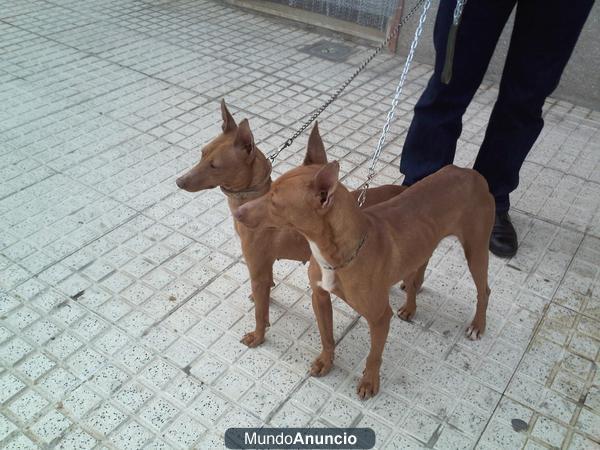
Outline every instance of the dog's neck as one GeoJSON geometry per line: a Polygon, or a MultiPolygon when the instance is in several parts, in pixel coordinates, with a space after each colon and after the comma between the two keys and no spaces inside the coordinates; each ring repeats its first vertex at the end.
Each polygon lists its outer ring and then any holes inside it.
{"type": "Polygon", "coordinates": [[[245,186],[241,186],[233,188],[221,187],[222,192],[227,196],[230,209],[233,211],[245,203],[261,196],[267,193],[271,185],[271,164],[262,152],[257,150],[257,154],[250,167],[250,175],[245,186]]]}
{"type": "Polygon", "coordinates": [[[321,226],[307,232],[302,232],[308,241],[317,247],[327,266],[334,268],[342,268],[350,264],[354,259],[358,257],[367,235],[369,227],[369,222],[367,218],[357,205],[356,200],[344,187],[339,185],[335,193],[334,203],[328,213],[323,216],[321,226]]]}

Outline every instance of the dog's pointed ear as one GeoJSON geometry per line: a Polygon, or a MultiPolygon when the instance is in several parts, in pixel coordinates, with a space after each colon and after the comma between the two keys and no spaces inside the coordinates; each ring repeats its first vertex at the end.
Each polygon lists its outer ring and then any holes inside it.
{"type": "Polygon", "coordinates": [[[307,148],[306,155],[303,162],[304,165],[319,164],[327,164],[327,159],[323,142],[319,131],[318,124],[316,121],[309,138],[307,148]]]}
{"type": "Polygon", "coordinates": [[[236,130],[237,129],[237,125],[233,117],[229,111],[227,107],[224,98],[221,101],[221,110],[223,123],[222,124],[222,129],[224,133],[236,130]]]}
{"type": "Polygon", "coordinates": [[[338,185],[339,171],[339,164],[336,160],[327,164],[318,171],[314,178],[314,185],[319,202],[322,208],[327,209],[333,204],[334,194],[338,185]]]}
{"type": "Polygon", "coordinates": [[[234,146],[245,152],[247,157],[247,161],[250,162],[254,159],[256,152],[256,148],[253,135],[250,129],[249,123],[247,119],[243,119],[237,130],[236,136],[234,142],[234,146]]]}

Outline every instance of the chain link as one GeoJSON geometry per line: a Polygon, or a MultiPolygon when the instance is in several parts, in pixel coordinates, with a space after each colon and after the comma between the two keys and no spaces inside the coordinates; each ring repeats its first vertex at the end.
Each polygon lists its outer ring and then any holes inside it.
{"type": "Polygon", "coordinates": [[[457,27],[459,23],[461,18],[464,6],[466,4],[467,0],[457,0],[457,1],[453,15],[453,25],[457,27]]]}
{"type": "Polygon", "coordinates": [[[401,29],[411,18],[422,4],[426,2],[430,5],[430,0],[418,0],[413,7],[402,19],[395,28],[391,31],[383,42],[376,48],[372,52],[359,66],[351,76],[345,81],[338,88],[323,105],[313,111],[306,122],[277,150],[268,155],[269,160],[273,163],[280,153],[288,147],[292,145],[296,138],[302,134],[330,104],[334,102],[342,93],[346,88],[367,66],[382,50],[386,48],[391,41],[398,35],[401,29]]]}
{"type": "Polygon", "coordinates": [[[386,122],[383,128],[375,151],[372,157],[366,181],[360,187],[360,192],[358,200],[358,204],[362,207],[366,199],[366,193],[369,186],[376,173],[375,167],[383,148],[392,122],[397,108],[410,67],[413,60],[415,51],[420,37],[422,33],[428,10],[431,5],[431,0],[427,0],[424,4],[417,28],[416,28],[412,43],[403,68],[399,82],[396,88],[390,109],[388,112],[386,122]]]}

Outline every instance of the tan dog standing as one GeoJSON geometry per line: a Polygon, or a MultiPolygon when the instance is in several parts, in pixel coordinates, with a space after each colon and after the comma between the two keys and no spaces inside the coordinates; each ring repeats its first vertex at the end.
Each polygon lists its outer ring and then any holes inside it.
{"type": "Polygon", "coordinates": [[[334,352],[333,324],[330,291],[342,298],[368,322],[371,339],[371,347],[357,392],[361,398],[368,398],[379,391],[379,371],[392,312],[389,302],[390,287],[402,279],[405,283],[406,301],[397,314],[407,321],[416,312],[416,294],[422,283],[428,261],[440,241],[446,236],[454,235],[461,241],[477,290],[477,309],[466,335],[471,339],[478,339],[485,329],[488,298],[488,244],[494,220],[494,200],[483,177],[474,170],[448,166],[413,185],[401,195],[361,211],[354,196],[338,181],[339,167],[337,161],[321,166],[306,166],[291,170],[274,182],[267,195],[244,205],[235,212],[236,219],[249,226],[267,225],[294,228],[310,242],[313,253],[309,273],[313,296],[313,307],[317,318],[323,349],[311,366],[311,375],[325,375],[332,368],[334,352]]]}
{"type": "MultiPolygon", "coordinates": [[[[176,181],[179,188],[191,192],[220,187],[228,199],[229,208],[232,212],[242,205],[267,193],[271,185],[271,163],[256,146],[247,120],[243,120],[238,127],[233,117],[228,110],[223,100],[221,106],[222,120],[222,133],[203,147],[200,162],[176,181]]],[[[247,264],[251,280],[252,294],[255,304],[255,330],[244,335],[241,341],[250,347],[256,347],[264,341],[266,328],[269,324],[269,301],[271,288],[273,284],[273,265],[275,260],[282,259],[296,260],[305,262],[309,260],[311,253],[308,243],[300,233],[290,229],[269,229],[251,230],[234,219],[234,227],[240,237],[243,256],[247,264]]],[[[308,150],[304,162],[306,164],[325,164],[327,160],[324,148],[316,123],[309,138],[308,150]]],[[[405,187],[389,185],[370,190],[366,206],[386,200],[402,192],[405,187]]],[[[358,194],[350,194],[356,198],[358,194]]]]}

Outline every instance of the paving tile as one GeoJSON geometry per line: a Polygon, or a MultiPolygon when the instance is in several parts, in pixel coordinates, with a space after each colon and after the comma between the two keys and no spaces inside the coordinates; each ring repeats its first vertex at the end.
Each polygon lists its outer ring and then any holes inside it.
{"type": "Polygon", "coordinates": [[[0,349],[0,357],[8,366],[8,364],[12,365],[25,358],[33,349],[33,347],[23,340],[18,338],[15,338],[8,342],[3,345],[0,349]]]}
{"type": "Polygon", "coordinates": [[[44,408],[49,405],[49,402],[33,390],[27,390],[16,399],[10,403],[8,409],[22,422],[26,424],[31,423],[33,419],[40,415],[44,408]]]}
{"type": "Polygon", "coordinates": [[[305,427],[312,421],[312,416],[308,413],[300,409],[296,405],[289,403],[284,403],[282,407],[274,414],[269,423],[273,427],[305,427]]]}
{"type": "Polygon", "coordinates": [[[59,443],[56,448],[63,449],[77,448],[80,449],[85,450],[94,448],[98,442],[93,436],[81,429],[74,429],[67,432],[61,439],[59,443]]]}
{"type": "Polygon", "coordinates": [[[557,423],[544,417],[540,417],[536,422],[532,431],[532,435],[554,447],[561,447],[566,435],[566,429],[557,423]]]}
{"type": "Polygon", "coordinates": [[[62,406],[66,411],[77,419],[81,419],[91,410],[102,402],[102,397],[98,394],[89,388],[85,383],[70,392],[62,402],[62,406]]]}
{"type": "Polygon", "coordinates": [[[12,397],[26,387],[25,383],[13,375],[7,372],[5,372],[0,374],[0,384],[2,388],[0,392],[2,392],[0,399],[3,403],[12,397]]]}
{"type": "Polygon", "coordinates": [[[173,398],[177,400],[182,404],[187,405],[191,403],[202,391],[202,383],[184,373],[175,381],[170,384],[167,389],[168,394],[173,398]]]}
{"type": "Polygon", "coordinates": [[[7,442],[5,448],[13,450],[30,449],[35,450],[41,448],[37,445],[30,439],[23,434],[19,434],[7,442]]]}
{"type": "Polygon", "coordinates": [[[17,427],[3,415],[0,415],[0,436],[3,440],[15,430],[17,430],[17,427]]]}
{"type": "Polygon", "coordinates": [[[139,417],[144,420],[144,422],[149,424],[157,431],[165,427],[177,413],[177,408],[162,398],[156,398],[149,402],[140,412],[139,417]]]}
{"type": "Polygon", "coordinates": [[[62,435],[66,429],[70,426],[71,422],[63,415],[56,411],[50,411],[36,422],[31,428],[32,433],[43,442],[47,444],[62,435]]]}
{"type": "Polygon", "coordinates": [[[598,448],[599,445],[595,442],[586,438],[580,434],[575,433],[572,437],[570,444],[570,448],[572,448],[576,450],[592,448],[594,449],[598,448]]]}
{"type": "Polygon", "coordinates": [[[205,387],[204,392],[202,392],[192,404],[192,409],[196,414],[197,417],[204,423],[208,425],[214,425],[225,412],[230,409],[231,403],[210,389],[205,387]]]}
{"type": "Polygon", "coordinates": [[[116,432],[111,435],[111,440],[114,446],[117,448],[125,450],[134,449],[139,449],[144,448],[145,444],[151,439],[152,435],[148,430],[136,422],[132,421],[123,426],[116,432]]]}
{"type": "Polygon", "coordinates": [[[207,430],[197,421],[186,415],[182,415],[176,419],[168,429],[164,433],[164,437],[184,448],[190,448],[194,446],[194,443],[198,441],[207,430]]]}
{"type": "Polygon", "coordinates": [[[56,363],[43,354],[36,353],[30,356],[17,366],[17,370],[32,380],[37,381],[41,376],[45,374],[56,365],[56,363]]]}
{"type": "Polygon", "coordinates": [[[240,402],[243,407],[265,421],[277,408],[283,400],[283,397],[275,394],[262,386],[255,386],[246,393],[240,402]]]}
{"type": "Polygon", "coordinates": [[[434,448],[443,449],[447,448],[460,449],[472,449],[475,443],[474,439],[464,435],[453,429],[447,427],[442,430],[440,435],[435,444],[434,448]]]}
{"type": "Polygon", "coordinates": [[[85,423],[85,425],[101,435],[106,436],[127,419],[127,415],[108,403],[104,403],[87,416],[85,423]]]}
{"type": "Polygon", "coordinates": [[[216,390],[225,396],[235,401],[239,400],[246,391],[252,387],[253,383],[251,379],[239,372],[232,370],[230,370],[223,374],[215,381],[216,390]]]}
{"type": "Polygon", "coordinates": [[[576,426],[579,430],[590,435],[593,439],[598,440],[600,434],[599,429],[600,419],[600,415],[595,413],[591,410],[583,408],[581,412],[576,426]]]}

